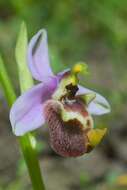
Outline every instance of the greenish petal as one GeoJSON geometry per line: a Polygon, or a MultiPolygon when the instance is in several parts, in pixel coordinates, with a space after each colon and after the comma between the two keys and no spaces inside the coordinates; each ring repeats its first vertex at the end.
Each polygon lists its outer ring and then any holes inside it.
{"type": "Polygon", "coordinates": [[[96,98],[96,94],[94,93],[89,93],[87,94],[81,95],[79,96],[87,106],[96,98]]]}

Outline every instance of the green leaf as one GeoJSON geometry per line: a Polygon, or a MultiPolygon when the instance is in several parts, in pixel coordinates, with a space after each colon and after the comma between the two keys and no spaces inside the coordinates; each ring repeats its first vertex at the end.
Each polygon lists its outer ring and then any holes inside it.
{"type": "Polygon", "coordinates": [[[31,75],[28,69],[27,62],[27,53],[28,43],[26,23],[25,25],[24,21],[21,25],[19,34],[18,39],[16,45],[15,54],[18,67],[19,76],[21,92],[23,92],[27,90],[29,88],[33,86],[33,80],[31,75]]]}

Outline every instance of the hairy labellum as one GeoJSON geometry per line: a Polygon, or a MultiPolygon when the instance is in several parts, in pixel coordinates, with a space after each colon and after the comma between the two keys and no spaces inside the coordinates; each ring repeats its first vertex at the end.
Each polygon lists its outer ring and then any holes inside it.
{"type": "Polygon", "coordinates": [[[75,157],[80,156],[87,152],[88,152],[88,143],[89,145],[87,134],[89,130],[93,127],[93,122],[91,117],[81,102],[78,102],[76,99],[75,101],[62,103],[58,101],[52,100],[50,100],[45,103],[44,113],[45,115],[45,119],[49,129],[51,147],[53,148],[55,152],[62,156],[67,157],[75,157]],[[67,117],[64,118],[64,114],[66,115],[67,113],[67,117]],[[62,112],[64,112],[63,114],[62,116],[62,112]],[[64,111],[61,110],[64,109],[64,111]]]}

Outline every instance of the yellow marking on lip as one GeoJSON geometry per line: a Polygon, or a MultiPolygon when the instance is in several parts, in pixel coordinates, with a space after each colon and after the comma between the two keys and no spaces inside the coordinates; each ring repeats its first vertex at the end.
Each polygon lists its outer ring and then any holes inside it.
{"type": "Polygon", "coordinates": [[[67,121],[77,119],[82,125],[84,129],[88,128],[90,128],[88,127],[93,128],[93,120],[91,116],[89,115],[85,117],[83,117],[80,113],[75,111],[76,112],[72,111],[69,111],[65,110],[64,106],[63,105],[59,105],[61,106],[61,114],[62,120],[65,122],[69,122],[67,121]],[[88,119],[90,122],[90,126],[88,126],[88,119]]]}

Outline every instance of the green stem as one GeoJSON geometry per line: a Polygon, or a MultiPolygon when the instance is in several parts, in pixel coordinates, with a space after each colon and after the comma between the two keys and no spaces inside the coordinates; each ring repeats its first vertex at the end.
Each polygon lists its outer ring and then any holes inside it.
{"type": "MultiPolygon", "coordinates": [[[[31,179],[32,185],[34,190],[45,190],[44,184],[42,179],[41,172],[39,165],[38,158],[37,159],[36,145],[36,141],[34,137],[31,133],[29,133],[21,137],[19,137],[19,141],[21,148],[22,151],[24,156],[25,161],[27,165],[28,171],[31,179]]],[[[8,104],[10,108],[16,99],[16,95],[12,85],[9,78],[2,60],[0,56],[0,82],[2,86],[4,93],[8,103],[8,104]]]]}
{"type": "Polygon", "coordinates": [[[39,164],[37,157],[36,149],[35,148],[35,144],[36,142],[34,136],[29,133],[19,138],[20,143],[24,157],[27,165],[30,177],[32,182],[33,188],[35,190],[45,190],[44,184],[42,178],[40,169],[39,164]]]}

